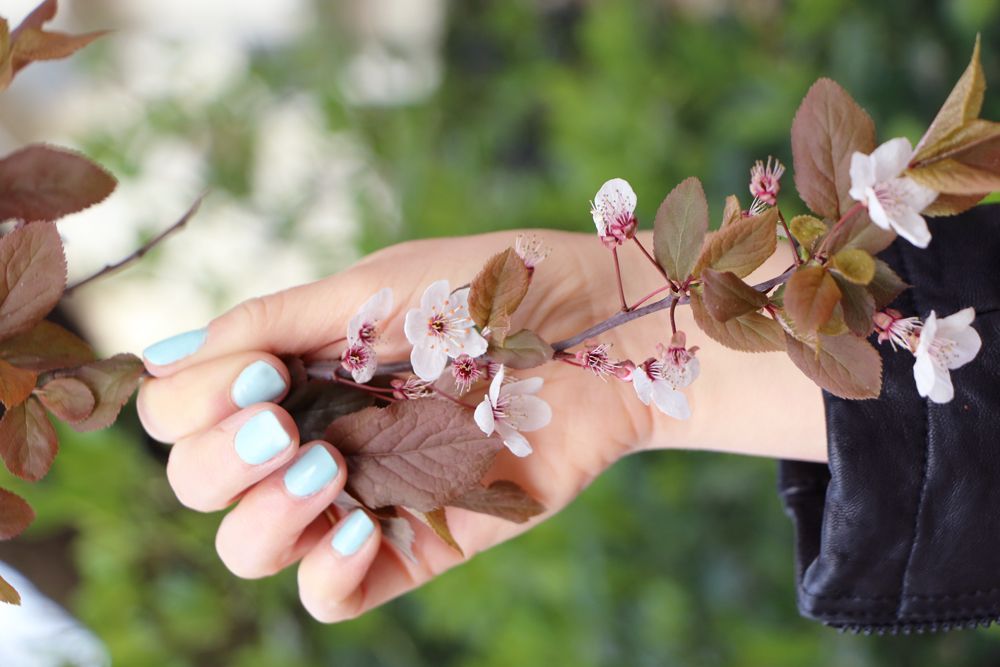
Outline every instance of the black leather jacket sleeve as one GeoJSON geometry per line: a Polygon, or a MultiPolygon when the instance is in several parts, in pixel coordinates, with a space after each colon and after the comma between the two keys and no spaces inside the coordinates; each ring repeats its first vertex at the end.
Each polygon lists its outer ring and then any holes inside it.
{"type": "Polygon", "coordinates": [[[950,404],[935,404],[920,398],[914,385],[911,354],[880,345],[884,368],[884,386],[879,400],[847,401],[824,393],[829,464],[780,461],[779,492],[796,529],[797,604],[802,615],[836,627],[863,632],[921,632],[987,624],[1000,618],[1000,205],[979,206],[957,217],[929,220],[933,239],[928,249],[920,250],[899,239],[881,255],[911,287],[892,304],[906,315],[927,316],[932,309],[944,317],[968,305],[976,308],[975,326],[984,344],[976,360],[951,373],[956,392],[950,404]]]}

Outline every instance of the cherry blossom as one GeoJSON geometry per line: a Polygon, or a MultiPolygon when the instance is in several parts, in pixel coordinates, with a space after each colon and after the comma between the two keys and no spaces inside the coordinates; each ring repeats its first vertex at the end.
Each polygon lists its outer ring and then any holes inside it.
{"type": "Polygon", "coordinates": [[[347,333],[348,346],[341,356],[341,365],[350,372],[355,382],[366,383],[373,377],[377,366],[377,360],[374,346],[379,337],[377,323],[389,316],[393,303],[392,291],[388,288],[382,288],[365,302],[348,322],[347,333]]]}
{"type": "Polygon", "coordinates": [[[628,182],[620,178],[614,178],[603,184],[591,205],[591,213],[601,241],[609,248],[620,246],[635,235],[638,223],[634,213],[637,202],[637,196],[628,182]]]}
{"type": "Polygon", "coordinates": [[[751,170],[751,177],[749,189],[754,198],[770,206],[776,206],[777,196],[780,191],[780,180],[786,168],[776,158],[772,166],[772,159],[769,155],[766,166],[761,160],[757,160],[751,170]]]}
{"type": "Polygon", "coordinates": [[[460,395],[468,392],[472,385],[482,377],[484,371],[479,365],[477,361],[467,354],[463,354],[454,360],[451,367],[451,371],[460,395]]]}
{"type": "Polygon", "coordinates": [[[551,251],[539,238],[532,234],[518,234],[515,239],[515,244],[514,248],[516,253],[524,262],[526,267],[531,271],[547,258],[551,251]]]}
{"type": "Polygon", "coordinates": [[[487,342],[477,330],[468,312],[468,287],[452,293],[447,280],[439,280],[428,286],[420,299],[420,307],[409,310],[405,316],[404,333],[413,347],[411,354],[411,364],[416,375],[426,381],[436,380],[443,372],[449,358],[453,359],[465,354],[474,358],[486,353],[487,342]]]}
{"type": "Polygon", "coordinates": [[[660,358],[651,358],[636,367],[631,374],[633,386],[639,399],[648,406],[652,401],[661,412],[677,419],[688,419],[691,413],[687,398],[680,390],[690,385],[700,374],[700,363],[695,356],[697,346],[686,350],[684,332],[676,332],[669,348],[660,347],[660,358]]]}
{"type": "Polygon", "coordinates": [[[891,229],[917,247],[924,248],[928,246],[931,236],[925,220],[920,213],[936,199],[938,193],[902,175],[913,155],[913,148],[907,138],[895,138],[882,144],[869,155],[856,152],[852,156],[850,168],[851,186],[849,193],[852,198],[865,204],[872,222],[883,229],[891,229]]]}
{"type": "Polygon", "coordinates": [[[919,317],[903,317],[902,313],[894,309],[887,309],[876,313],[873,317],[873,322],[880,343],[889,342],[895,352],[897,346],[912,352],[916,349],[919,332],[922,325],[919,317]]]}
{"type": "Polygon", "coordinates": [[[913,371],[918,393],[936,403],[946,403],[951,401],[954,396],[954,390],[949,371],[959,368],[974,359],[981,347],[982,342],[978,333],[971,325],[975,317],[975,310],[970,307],[959,311],[950,316],[938,320],[934,311],[927,317],[920,332],[919,341],[914,353],[916,358],[913,371]]]}
{"type": "Polygon", "coordinates": [[[390,384],[393,390],[393,397],[399,400],[413,400],[430,396],[433,392],[431,388],[431,383],[422,380],[414,376],[410,376],[404,380],[399,378],[393,379],[390,384]]]}
{"type": "Polygon", "coordinates": [[[584,350],[578,351],[575,355],[576,360],[583,368],[588,369],[603,380],[609,374],[613,374],[619,364],[610,360],[610,344],[604,343],[600,344],[589,344],[584,350]]]}
{"type": "Polygon", "coordinates": [[[530,442],[519,432],[537,430],[549,424],[552,414],[549,404],[535,395],[543,386],[543,378],[534,377],[518,381],[504,382],[505,371],[502,365],[491,382],[489,392],[475,409],[474,418],[481,430],[488,435],[497,431],[510,451],[521,458],[533,452],[530,442]]]}

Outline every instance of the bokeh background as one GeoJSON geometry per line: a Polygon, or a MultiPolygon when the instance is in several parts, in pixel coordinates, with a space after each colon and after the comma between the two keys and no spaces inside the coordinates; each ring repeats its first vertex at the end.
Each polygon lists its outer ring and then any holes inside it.
{"type": "MultiPolygon", "coordinates": [[[[408,238],[536,226],[591,230],[587,201],[609,176],[627,177],[639,192],[639,219],[650,220],[661,197],[688,174],[703,178],[716,219],[725,194],[746,192],[749,164],[770,154],[790,163],[788,132],[797,104],[813,80],[827,75],[842,83],[875,118],[882,139],[903,134],[916,141],[966,64],[977,32],[982,32],[986,79],[1000,82],[1000,0],[819,0],[690,0],[446,2],[442,0],[170,0],[64,0],[57,28],[116,32],[69,61],[32,65],[0,99],[0,149],[5,153],[32,140],[77,147],[112,170],[122,183],[108,202],[62,222],[72,279],[116,260],[178,217],[203,189],[211,193],[193,224],[138,265],[73,297],[66,309],[101,352],[134,351],[168,334],[196,326],[244,298],[328,275],[374,249],[408,238]]],[[[102,637],[117,665],[212,666],[384,665],[388,666],[717,665],[737,666],[996,665],[1000,659],[1000,634],[991,629],[924,637],[872,638],[838,633],[798,617],[794,606],[791,527],[777,501],[773,461],[703,453],[649,453],[622,461],[555,519],[380,610],[336,627],[316,625],[298,606],[293,571],[265,581],[238,581],[219,564],[212,543],[219,516],[197,515],[178,506],[164,479],[161,449],[143,440],[132,416],[113,429],[85,437],[65,431],[54,471],[34,487],[0,477],[34,504],[40,518],[24,537],[0,546],[0,558],[17,566],[102,637]]],[[[0,13],[15,22],[31,10],[32,0],[3,0],[0,13]]],[[[989,90],[984,116],[1000,120],[1000,94],[989,90]]]]}

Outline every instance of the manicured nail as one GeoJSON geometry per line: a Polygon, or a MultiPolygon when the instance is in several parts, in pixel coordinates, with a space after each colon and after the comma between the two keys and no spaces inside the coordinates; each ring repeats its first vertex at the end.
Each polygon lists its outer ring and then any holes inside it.
{"type": "Polygon", "coordinates": [[[184,358],[196,352],[204,343],[207,336],[207,329],[203,328],[178,334],[147,347],[143,352],[145,359],[156,365],[168,365],[184,358]]]}
{"type": "Polygon", "coordinates": [[[271,365],[264,361],[258,360],[243,369],[233,384],[231,394],[234,403],[241,408],[260,402],[270,401],[282,395],[287,387],[285,380],[279,372],[271,365]]]}
{"type": "Polygon", "coordinates": [[[265,463],[284,450],[291,444],[291,439],[272,411],[262,411],[250,418],[238,431],[234,440],[235,448],[238,455],[244,462],[253,465],[265,463]]]}
{"type": "Polygon", "coordinates": [[[285,472],[284,481],[287,490],[293,495],[299,497],[305,497],[315,494],[337,476],[338,468],[335,460],[325,447],[318,445],[310,449],[285,472]]]}
{"type": "Polygon", "coordinates": [[[345,520],[334,536],[331,543],[334,550],[343,556],[350,556],[357,552],[363,545],[374,530],[374,525],[371,519],[364,510],[357,509],[345,520]]]}

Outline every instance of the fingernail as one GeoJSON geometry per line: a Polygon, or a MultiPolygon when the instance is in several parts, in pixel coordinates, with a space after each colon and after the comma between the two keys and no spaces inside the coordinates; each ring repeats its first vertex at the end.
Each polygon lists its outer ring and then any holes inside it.
{"type": "Polygon", "coordinates": [[[334,550],[343,556],[350,556],[358,551],[373,532],[374,525],[371,519],[364,510],[357,509],[345,520],[334,536],[331,543],[334,550]]]}
{"type": "Polygon", "coordinates": [[[250,418],[238,431],[234,440],[235,448],[238,455],[244,462],[253,465],[265,463],[284,450],[291,444],[291,439],[272,411],[262,411],[250,418]]]}
{"type": "Polygon", "coordinates": [[[325,447],[318,445],[310,449],[285,472],[284,481],[287,490],[293,495],[299,497],[305,497],[315,494],[335,478],[339,469],[335,460],[325,447]]]}
{"type": "Polygon", "coordinates": [[[270,401],[282,395],[287,387],[285,380],[277,370],[267,362],[258,360],[243,369],[232,385],[231,395],[234,402],[240,409],[259,402],[270,401]]]}
{"type": "Polygon", "coordinates": [[[158,342],[146,348],[143,352],[145,359],[156,365],[168,365],[184,358],[196,352],[204,343],[207,336],[207,329],[203,328],[178,334],[158,342]]]}

